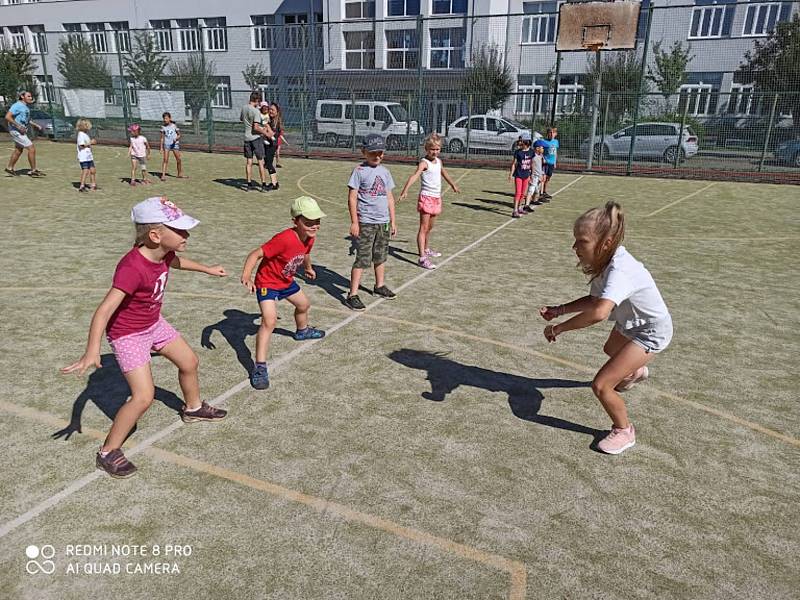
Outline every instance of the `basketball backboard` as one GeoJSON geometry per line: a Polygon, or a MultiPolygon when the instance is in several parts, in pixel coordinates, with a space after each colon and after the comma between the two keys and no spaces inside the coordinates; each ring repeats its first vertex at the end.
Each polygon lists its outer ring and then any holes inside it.
{"type": "Polygon", "coordinates": [[[559,11],[559,22],[556,43],[556,51],[627,50],[636,48],[637,29],[642,2],[630,0],[611,1],[567,2],[561,5],[559,11]]]}

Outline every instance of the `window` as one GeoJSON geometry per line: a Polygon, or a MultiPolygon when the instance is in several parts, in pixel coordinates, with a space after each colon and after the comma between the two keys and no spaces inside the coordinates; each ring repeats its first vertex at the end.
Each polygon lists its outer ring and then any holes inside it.
{"type": "Polygon", "coordinates": [[[138,94],[135,82],[127,78],[126,78],[124,91],[126,96],[127,101],[130,106],[138,106],[138,94]]]}
{"type": "Polygon", "coordinates": [[[753,3],[747,6],[742,36],[766,36],[772,31],[777,23],[783,21],[788,20],[791,8],[791,4],[787,3],[774,3],[753,3]]]}
{"type": "Polygon", "coordinates": [[[361,19],[374,18],[375,14],[375,0],[345,0],[345,19],[361,19]]]}
{"type": "Polygon", "coordinates": [[[209,51],[226,51],[228,46],[226,23],[225,17],[220,17],[216,18],[209,18],[203,19],[205,27],[205,49],[209,51]]]}
{"type": "Polygon", "coordinates": [[[215,77],[216,83],[214,93],[211,100],[211,104],[213,108],[228,108],[232,107],[231,96],[230,77],[215,77]]]}
{"type": "Polygon", "coordinates": [[[559,114],[574,114],[584,112],[585,94],[584,87],[576,75],[567,75],[560,77],[558,88],[558,95],[556,101],[556,109],[559,114]]]}
{"type": "Polygon", "coordinates": [[[433,0],[433,14],[462,14],[467,12],[467,0],[433,0]]]}
{"type": "Polygon", "coordinates": [[[726,112],[730,114],[744,116],[757,116],[762,114],[762,96],[755,93],[753,84],[738,84],[734,83],[731,87],[731,91],[728,102],[726,112]]]}
{"type": "Polygon", "coordinates": [[[392,123],[393,120],[389,112],[385,107],[379,105],[375,105],[373,111],[373,120],[379,122],[388,123],[392,123]]]}
{"type": "Polygon", "coordinates": [[[342,114],[343,110],[342,104],[321,103],[320,108],[320,118],[327,119],[334,119],[338,120],[342,118],[342,114]]]}
{"type": "Polygon", "coordinates": [[[27,49],[28,47],[25,32],[23,26],[14,26],[7,28],[10,34],[11,40],[11,49],[27,49]]]}
{"type": "Polygon", "coordinates": [[[171,28],[171,22],[168,20],[151,20],[150,25],[153,30],[156,45],[159,51],[166,52],[171,52],[174,50],[172,33],[171,28]]]}
{"type": "Polygon", "coordinates": [[[268,50],[277,47],[276,38],[275,16],[271,15],[255,15],[251,17],[251,48],[254,50],[268,50]]]}
{"type": "Polygon", "coordinates": [[[516,107],[516,113],[528,115],[542,114],[542,105],[543,87],[533,84],[530,80],[524,83],[520,81],[517,88],[516,107]]]}
{"type": "Polygon", "coordinates": [[[472,130],[477,130],[481,131],[485,129],[484,122],[484,117],[470,117],[468,128],[472,130]]]}
{"type": "Polygon", "coordinates": [[[431,48],[430,53],[430,69],[464,68],[464,49],[465,37],[463,28],[441,28],[441,29],[430,29],[431,48]]]}
{"type": "Polygon", "coordinates": [[[199,50],[198,19],[177,19],[178,46],[178,50],[185,52],[193,52],[199,50]]]}
{"type": "Polygon", "coordinates": [[[109,24],[112,31],[113,29],[114,35],[110,37],[112,38],[112,46],[117,50],[124,53],[129,53],[131,49],[129,26],[128,22],[111,22],[109,24]]]}
{"type": "Polygon", "coordinates": [[[696,5],[693,9],[689,35],[689,39],[718,38],[730,36],[735,7],[732,0],[695,0],[696,5]]]}
{"type": "Polygon", "coordinates": [[[678,112],[681,113],[686,109],[689,116],[704,116],[714,114],[716,110],[718,95],[714,90],[711,84],[705,84],[701,82],[697,84],[692,84],[682,85],[680,89],[679,106],[678,112]]]}
{"type": "Polygon", "coordinates": [[[455,122],[452,126],[454,128],[465,128],[466,124],[466,118],[462,118],[455,122]]]}
{"type": "Polygon", "coordinates": [[[34,54],[47,54],[47,42],[43,25],[32,25],[28,27],[31,43],[31,47],[34,54]]]}
{"type": "Polygon", "coordinates": [[[411,30],[394,30],[386,31],[387,49],[387,69],[414,69],[418,67],[419,48],[418,37],[416,28],[411,30]]]}
{"type": "Polygon", "coordinates": [[[420,0],[388,0],[388,16],[415,16],[420,14],[420,0]]]}
{"type": "Polygon", "coordinates": [[[521,43],[526,44],[536,44],[553,43],[555,38],[557,15],[557,4],[554,2],[527,2],[523,4],[523,11],[525,15],[522,20],[522,28],[521,43]]]}
{"type": "Polygon", "coordinates": [[[67,32],[67,37],[68,41],[75,41],[80,39],[83,37],[82,32],[82,27],[80,23],[64,23],[63,26],[65,32],[67,32]]]}
{"type": "MultiPolygon", "coordinates": [[[[355,104],[355,120],[360,120],[364,121],[369,119],[369,105],[363,104],[355,104]]],[[[345,107],[345,119],[349,120],[353,120],[353,105],[348,103],[345,107]]]]}
{"type": "Polygon", "coordinates": [[[345,44],[345,69],[373,69],[375,65],[375,41],[374,32],[370,31],[354,31],[350,32],[344,32],[345,44]]]}
{"type": "Polygon", "coordinates": [[[53,75],[48,75],[46,80],[44,75],[38,75],[36,76],[38,87],[38,101],[42,103],[55,103],[57,102],[53,80],[53,75]]]}
{"type": "Polygon", "coordinates": [[[114,89],[104,89],[104,105],[116,105],[117,101],[115,91],[114,89]]]}
{"type": "Polygon", "coordinates": [[[105,29],[105,23],[87,23],[87,28],[89,31],[89,40],[93,47],[95,53],[108,53],[109,51],[108,41],[105,29]]]}
{"type": "Polygon", "coordinates": [[[308,46],[308,36],[307,32],[308,14],[302,14],[290,15],[288,14],[284,16],[284,39],[286,48],[295,49],[303,48],[308,46]]]}

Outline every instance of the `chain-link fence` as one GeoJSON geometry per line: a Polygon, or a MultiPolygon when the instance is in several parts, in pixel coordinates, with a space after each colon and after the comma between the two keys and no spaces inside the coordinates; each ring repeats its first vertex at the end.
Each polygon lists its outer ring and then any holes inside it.
{"type": "Polygon", "coordinates": [[[251,16],[249,26],[228,25],[224,18],[150,19],[146,29],[133,29],[121,22],[64,24],[64,31],[52,32],[34,26],[4,27],[2,55],[30,52],[37,105],[33,118],[45,122],[47,136],[72,140],[77,117],[90,118],[99,141],[126,143],[126,127],[136,121],[156,147],[163,111],[181,126],[183,147],[213,151],[241,148],[243,130],[238,118],[253,89],[280,106],[285,140],[283,153],[310,156],[355,154],[364,135],[377,132],[385,138],[390,155],[416,157],[425,135],[438,131],[451,158],[480,163],[504,163],[524,131],[543,136],[549,127],[557,126],[561,167],[623,173],[654,173],[690,177],[739,177],[781,182],[800,182],[800,41],[799,3],[695,0],[692,4],[659,7],[643,2],[635,51],[556,53],[558,18],[556,2],[523,2],[522,13],[494,16],[455,14],[424,16],[387,16],[413,10],[412,3],[388,0],[384,18],[374,18],[374,2],[347,3],[343,21],[323,21],[321,14],[298,15],[289,20],[275,15],[251,16]]]}

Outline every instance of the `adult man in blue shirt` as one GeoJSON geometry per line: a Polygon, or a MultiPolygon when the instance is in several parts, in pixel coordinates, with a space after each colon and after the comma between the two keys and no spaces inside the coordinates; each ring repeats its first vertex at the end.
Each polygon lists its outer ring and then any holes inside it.
{"type": "Polygon", "coordinates": [[[27,134],[29,125],[40,132],[42,127],[30,120],[30,107],[34,102],[32,95],[29,91],[24,91],[19,94],[18,101],[13,104],[5,116],[10,136],[15,143],[15,147],[5,170],[9,175],[16,176],[17,174],[14,168],[23,151],[27,149],[30,168],[29,175],[33,177],[43,176],[44,174],[36,168],[35,146],[27,134]]]}

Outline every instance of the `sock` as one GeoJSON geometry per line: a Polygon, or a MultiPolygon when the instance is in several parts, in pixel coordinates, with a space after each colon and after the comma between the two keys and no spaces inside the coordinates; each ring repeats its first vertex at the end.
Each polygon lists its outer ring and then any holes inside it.
{"type": "Polygon", "coordinates": [[[306,328],[298,329],[296,331],[297,333],[301,333],[305,332],[310,328],[308,327],[304,327],[306,328]]]}
{"type": "Polygon", "coordinates": [[[267,363],[265,362],[257,362],[255,363],[256,367],[261,366],[266,367],[267,365],[267,363]]]}
{"type": "Polygon", "coordinates": [[[201,409],[202,407],[202,403],[201,406],[196,407],[198,408],[191,409],[187,407],[184,408],[184,412],[187,413],[193,413],[201,409]]]}
{"type": "Polygon", "coordinates": [[[104,458],[111,452],[109,451],[103,451],[101,450],[99,454],[101,454],[99,455],[104,458]]]}

